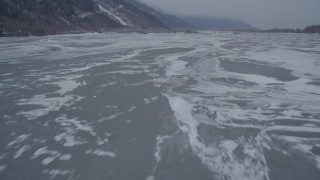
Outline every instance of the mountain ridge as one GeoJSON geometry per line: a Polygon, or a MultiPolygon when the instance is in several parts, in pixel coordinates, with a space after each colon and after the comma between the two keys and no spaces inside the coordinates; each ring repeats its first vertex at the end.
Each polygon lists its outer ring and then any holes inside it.
{"type": "Polygon", "coordinates": [[[169,29],[175,26],[174,22],[168,23],[170,18],[175,20],[180,23],[183,22],[176,19],[179,19],[174,16],[165,15],[140,2],[132,0],[128,1],[129,0],[0,0],[0,25],[5,31],[18,34],[29,34],[33,35],[50,34],[73,32],[101,32],[122,29],[169,29]]]}
{"type": "Polygon", "coordinates": [[[168,15],[165,11],[154,8],[138,0],[0,0],[0,36],[5,35],[11,35],[15,36],[20,35],[41,35],[67,33],[98,32],[113,31],[138,31],[142,30],[163,31],[183,31],[192,29],[205,30],[232,30],[255,31],[259,29],[239,19],[214,18],[208,17],[191,17],[168,15]]]}

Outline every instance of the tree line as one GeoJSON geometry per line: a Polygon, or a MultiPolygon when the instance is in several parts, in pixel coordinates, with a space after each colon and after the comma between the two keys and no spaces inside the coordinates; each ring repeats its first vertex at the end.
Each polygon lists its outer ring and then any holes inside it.
{"type": "Polygon", "coordinates": [[[275,28],[268,30],[264,31],[264,32],[279,33],[320,33],[320,25],[310,25],[312,26],[307,26],[303,29],[297,28],[298,29],[284,28],[286,29],[275,28]]]}

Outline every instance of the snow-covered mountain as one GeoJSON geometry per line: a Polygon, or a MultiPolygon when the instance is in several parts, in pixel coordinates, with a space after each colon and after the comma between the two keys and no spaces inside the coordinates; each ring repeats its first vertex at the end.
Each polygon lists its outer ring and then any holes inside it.
{"type": "MultiPolygon", "coordinates": [[[[166,29],[173,26],[161,17],[169,17],[168,15],[164,15],[141,3],[133,0],[0,0],[0,24],[9,32],[14,32],[38,34],[51,34],[63,32],[74,31],[83,32],[102,31],[117,29],[166,29]]],[[[173,15],[172,19],[176,19],[173,15]]]]}

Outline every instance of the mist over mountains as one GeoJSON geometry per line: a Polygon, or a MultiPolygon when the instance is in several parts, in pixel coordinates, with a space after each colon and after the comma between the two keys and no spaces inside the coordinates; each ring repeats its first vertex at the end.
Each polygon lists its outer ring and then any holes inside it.
{"type": "Polygon", "coordinates": [[[221,18],[205,17],[180,17],[183,21],[191,25],[197,29],[202,30],[230,30],[249,31],[254,31],[259,30],[258,28],[251,25],[247,23],[242,20],[238,19],[221,18]]]}

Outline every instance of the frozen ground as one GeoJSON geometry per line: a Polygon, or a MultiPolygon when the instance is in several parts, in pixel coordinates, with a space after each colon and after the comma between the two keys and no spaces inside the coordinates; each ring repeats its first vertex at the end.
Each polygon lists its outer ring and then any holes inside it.
{"type": "Polygon", "coordinates": [[[150,34],[146,35],[132,34],[92,34],[13,38],[0,38],[0,180],[24,179],[29,180],[45,179],[68,180],[205,180],[300,180],[305,179],[316,180],[320,179],[320,36],[299,34],[263,34],[247,33],[241,34],[203,32],[196,34],[150,34]]]}

